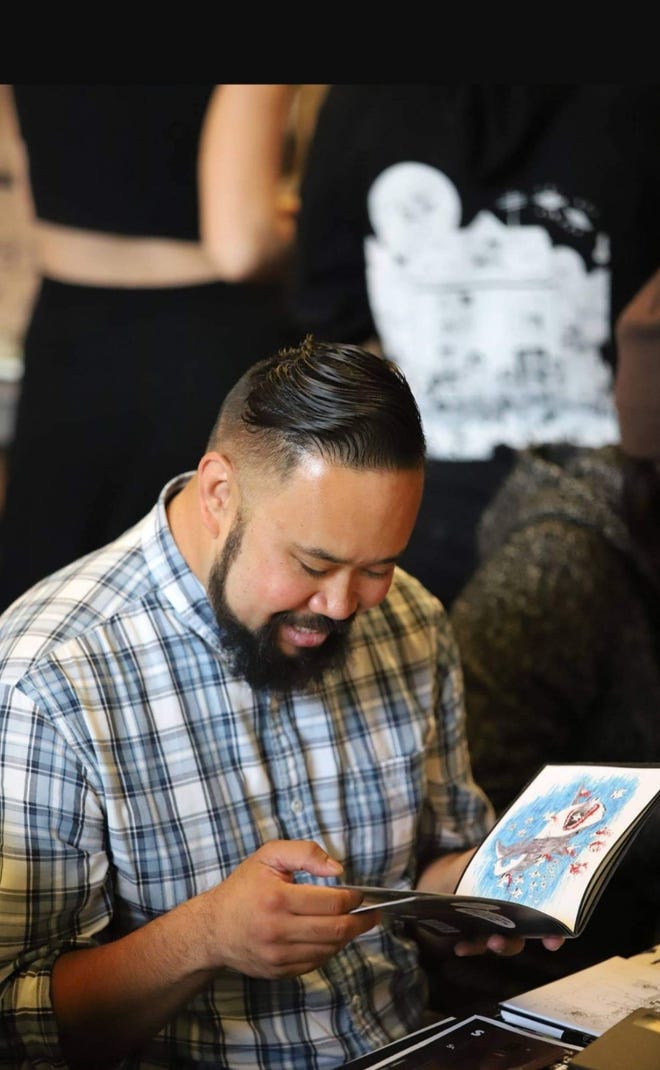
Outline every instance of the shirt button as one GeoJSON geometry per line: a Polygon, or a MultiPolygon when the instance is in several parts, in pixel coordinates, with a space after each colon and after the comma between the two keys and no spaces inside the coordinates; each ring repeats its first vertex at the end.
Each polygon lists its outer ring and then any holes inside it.
{"type": "Polygon", "coordinates": [[[297,798],[292,801],[291,806],[292,811],[296,814],[300,814],[303,809],[303,801],[299,798],[297,798]]]}
{"type": "Polygon", "coordinates": [[[353,1009],[357,1011],[361,1005],[361,997],[356,993],[351,999],[351,1005],[353,1009]]]}

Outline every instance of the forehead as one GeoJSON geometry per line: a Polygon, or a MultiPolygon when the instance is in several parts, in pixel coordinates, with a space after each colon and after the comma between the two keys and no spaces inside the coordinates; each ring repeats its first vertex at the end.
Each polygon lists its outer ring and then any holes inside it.
{"type": "Polygon", "coordinates": [[[378,560],[399,555],[409,540],[419,507],[423,486],[423,470],[358,470],[330,463],[317,456],[305,456],[297,467],[282,480],[272,479],[262,481],[260,491],[253,499],[249,522],[274,540],[303,547],[317,547],[341,560],[378,560]]]}

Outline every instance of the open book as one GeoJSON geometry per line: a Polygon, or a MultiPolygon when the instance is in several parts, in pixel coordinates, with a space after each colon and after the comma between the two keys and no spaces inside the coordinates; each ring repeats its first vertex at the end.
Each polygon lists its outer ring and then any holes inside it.
{"type": "Polygon", "coordinates": [[[499,819],[468,864],[453,894],[435,894],[349,884],[363,893],[362,903],[354,912],[378,909],[401,919],[417,922],[441,935],[469,937],[495,933],[531,937],[558,935],[571,938],[581,934],[600,896],[625,851],[660,796],[660,765],[603,765],[585,764],[545,765],[499,819]]]}

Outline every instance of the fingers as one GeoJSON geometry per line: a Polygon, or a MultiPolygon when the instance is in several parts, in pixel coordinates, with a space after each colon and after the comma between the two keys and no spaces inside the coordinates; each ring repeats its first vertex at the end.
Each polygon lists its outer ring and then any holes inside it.
{"type": "Polygon", "coordinates": [[[273,979],[298,975],[320,967],[347,944],[377,923],[373,914],[346,914],[296,915],[282,908],[263,905],[263,913],[251,916],[250,925],[238,947],[234,946],[232,965],[248,975],[273,979]]]}
{"type": "Polygon", "coordinates": [[[280,884],[271,887],[261,901],[262,918],[267,919],[268,930],[267,934],[274,942],[291,945],[302,941],[315,943],[326,948],[326,954],[333,953],[348,942],[378,924],[380,920],[379,912],[351,914],[351,910],[359,903],[360,895],[347,889],[300,884],[280,884]]]}
{"type": "Polygon", "coordinates": [[[320,846],[312,841],[300,840],[275,840],[268,842],[258,849],[253,857],[281,874],[293,874],[296,870],[304,871],[316,876],[339,876],[343,871],[342,864],[328,855],[320,846]]]}
{"type": "Polygon", "coordinates": [[[198,897],[204,920],[204,941],[208,960],[212,969],[231,967],[250,976],[270,978],[290,976],[317,968],[349,942],[379,923],[379,912],[350,914],[361,901],[360,893],[345,888],[315,884],[311,881],[295,881],[295,873],[309,873],[315,876],[335,876],[342,872],[342,865],[331,858],[317,843],[302,841],[270,841],[247,858],[223,881],[198,897]]]}
{"type": "MultiPolygon", "coordinates": [[[[469,941],[460,941],[454,947],[455,956],[462,957],[475,956],[489,951],[503,957],[509,957],[519,954],[525,946],[526,941],[522,938],[505,937],[498,934],[486,938],[476,939],[469,941]]],[[[541,940],[545,948],[550,951],[558,950],[565,942],[564,937],[546,937],[541,940]]]]}
{"type": "Polygon", "coordinates": [[[454,948],[454,953],[459,957],[465,957],[483,954],[490,951],[500,956],[507,957],[518,954],[524,949],[525,941],[521,938],[503,937],[498,935],[467,941],[459,941],[454,948]]]}
{"type": "MultiPolygon", "coordinates": [[[[310,917],[305,931],[308,938],[315,939],[318,943],[334,946],[336,950],[378,924],[378,920],[371,911],[368,915],[364,914],[354,915],[342,914],[337,917],[316,916],[310,917]]],[[[296,919],[292,924],[300,924],[296,919]]]]}
{"type": "Polygon", "coordinates": [[[499,935],[488,937],[487,944],[487,950],[504,957],[509,957],[520,953],[525,948],[525,940],[521,938],[504,937],[499,935]]]}
{"type": "Polygon", "coordinates": [[[459,941],[454,945],[454,954],[458,957],[469,957],[484,954],[487,949],[487,941],[485,938],[480,940],[476,939],[469,941],[465,940],[459,941]]]}
{"type": "Polygon", "coordinates": [[[287,905],[291,912],[296,914],[335,915],[349,914],[351,910],[359,906],[362,898],[361,893],[346,888],[342,888],[302,883],[289,885],[282,892],[287,894],[287,905]]]}

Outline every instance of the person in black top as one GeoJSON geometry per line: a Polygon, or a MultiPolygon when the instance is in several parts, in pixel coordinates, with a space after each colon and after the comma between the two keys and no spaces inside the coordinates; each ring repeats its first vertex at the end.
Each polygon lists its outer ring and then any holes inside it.
{"type": "Polygon", "coordinates": [[[449,605],[476,565],[475,527],[480,514],[507,473],[517,450],[542,440],[597,446],[616,441],[617,429],[611,393],[615,351],[612,327],[617,315],[660,262],[660,87],[603,85],[461,85],[399,84],[332,85],[319,114],[302,185],[295,278],[295,322],[325,338],[377,345],[405,371],[422,410],[430,457],[424,503],[404,564],[449,605]]]}
{"type": "Polygon", "coordinates": [[[142,517],[170,472],[194,467],[201,448],[200,428],[210,423],[224,394],[255,360],[296,338],[287,311],[286,260],[293,236],[294,219],[282,185],[282,164],[293,85],[35,85],[12,86],[19,128],[25,147],[35,214],[34,236],[41,281],[24,341],[24,373],[9,464],[0,564],[0,609],[39,578],[113,538],[142,517]]]}

